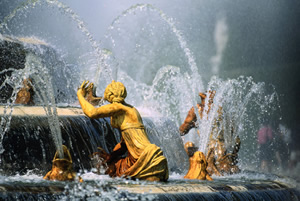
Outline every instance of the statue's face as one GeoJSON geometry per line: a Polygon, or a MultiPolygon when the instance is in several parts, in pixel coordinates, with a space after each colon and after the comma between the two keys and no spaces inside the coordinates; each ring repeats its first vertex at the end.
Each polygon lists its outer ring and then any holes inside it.
{"type": "Polygon", "coordinates": [[[191,142],[187,142],[184,146],[185,151],[188,153],[188,149],[196,146],[191,142]]]}
{"type": "Polygon", "coordinates": [[[104,100],[108,101],[109,103],[113,103],[111,102],[110,100],[109,102],[109,97],[107,97],[107,93],[104,93],[104,100]]]}
{"type": "Polygon", "coordinates": [[[187,153],[189,157],[192,157],[193,156],[195,152],[195,148],[193,147],[188,147],[187,149],[187,153]]]}

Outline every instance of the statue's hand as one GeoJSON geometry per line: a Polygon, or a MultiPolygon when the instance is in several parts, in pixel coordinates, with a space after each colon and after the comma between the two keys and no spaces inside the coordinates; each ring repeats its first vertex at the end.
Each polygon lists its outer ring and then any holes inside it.
{"type": "Polygon", "coordinates": [[[81,94],[84,98],[86,95],[88,86],[89,82],[90,81],[83,81],[82,85],[78,88],[77,94],[81,94]]]}

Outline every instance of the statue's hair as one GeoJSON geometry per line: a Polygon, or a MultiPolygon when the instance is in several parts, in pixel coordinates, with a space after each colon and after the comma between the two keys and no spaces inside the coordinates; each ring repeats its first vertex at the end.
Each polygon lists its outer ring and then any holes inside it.
{"type": "Polygon", "coordinates": [[[120,103],[124,102],[125,97],[126,99],[127,93],[125,86],[120,82],[116,82],[113,80],[106,88],[104,94],[104,99],[111,103],[115,102],[120,103]]]}

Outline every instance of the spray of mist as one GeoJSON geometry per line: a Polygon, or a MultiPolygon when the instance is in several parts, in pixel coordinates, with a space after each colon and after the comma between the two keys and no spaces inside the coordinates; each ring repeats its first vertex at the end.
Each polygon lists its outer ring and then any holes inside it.
{"type": "Polygon", "coordinates": [[[228,41],[228,27],[226,21],[226,17],[222,16],[224,17],[219,18],[216,23],[214,33],[214,39],[216,47],[216,55],[212,56],[210,60],[212,67],[211,69],[213,74],[218,74],[220,69],[220,66],[222,61],[223,53],[226,47],[226,45],[228,41]]]}

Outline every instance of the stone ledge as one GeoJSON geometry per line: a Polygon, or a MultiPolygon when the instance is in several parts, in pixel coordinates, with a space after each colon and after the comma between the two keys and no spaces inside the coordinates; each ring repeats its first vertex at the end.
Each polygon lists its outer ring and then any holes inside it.
{"type": "Polygon", "coordinates": [[[140,194],[146,193],[149,194],[163,194],[168,193],[172,194],[193,193],[213,193],[222,191],[237,192],[242,192],[254,190],[264,190],[262,191],[275,190],[289,189],[292,187],[276,182],[268,182],[267,181],[263,182],[247,183],[246,185],[240,184],[235,185],[233,184],[228,185],[224,184],[220,185],[221,184],[215,184],[213,183],[209,185],[207,183],[199,184],[186,184],[188,183],[180,184],[163,184],[159,183],[159,184],[135,185],[112,185],[120,191],[128,191],[129,193],[140,194]]]}
{"type": "MultiPolygon", "coordinates": [[[[30,106],[16,105],[12,107],[12,116],[46,116],[45,108],[42,106],[30,106]]],[[[56,107],[56,109],[59,117],[60,116],[85,116],[85,115],[80,107],[56,107]]],[[[3,105],[0,105],[0,116],[2,116],[4,115],[5,107],[7,106],[3,105]]],[[[140,111],[141,116],[144,117],[152,117],[147,114],[142,111],[140,111]]],[[[9,114],[11,112],[11,108],[9,107],[8,106],[6,113],[7,114],[9,114]]]]}
{"type": "MultiPolygon", "coordinates": [[[[11,115],[14,116],[46,116],[46,112],[44,107],[40,106],[15,106],[12,108],[12,112],[11,115]]],[[[81,108],[70,107],[66,108],[58,107],[56,108],[58,116],[84,116],[84,113],[83,113],[81,108]]],[[[4,115],[5,107],[6,106],[0,106],[0,116],[4,115]]],[[[8,114],[11,112],[11,108],[8,108],[6,112],[8,114]]]]}

